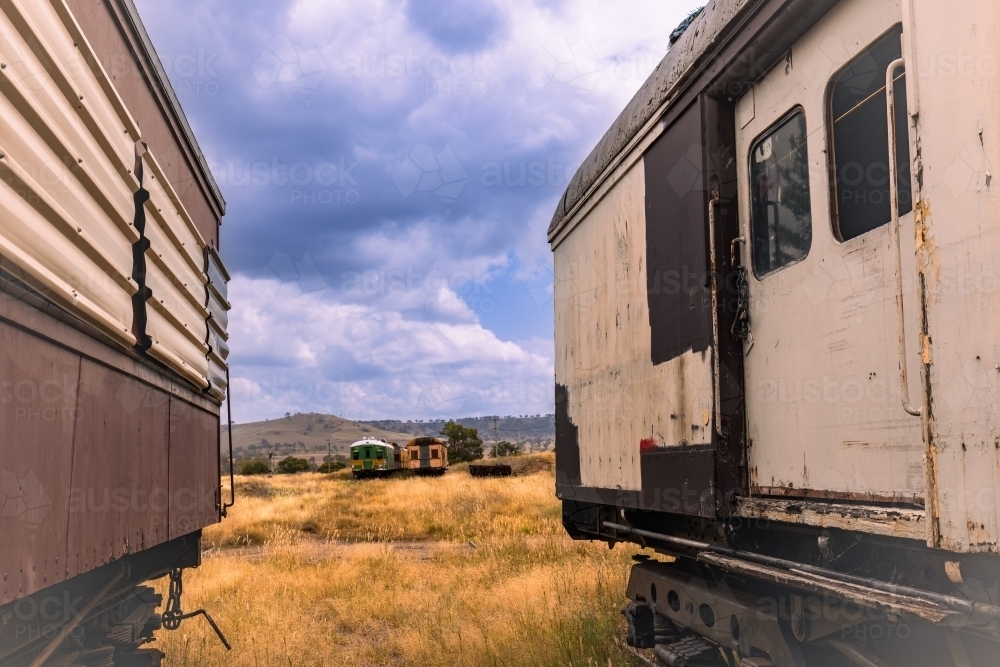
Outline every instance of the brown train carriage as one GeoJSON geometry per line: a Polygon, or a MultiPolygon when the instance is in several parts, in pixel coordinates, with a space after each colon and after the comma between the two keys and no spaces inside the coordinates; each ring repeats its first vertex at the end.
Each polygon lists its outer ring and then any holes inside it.
{"type": "Polygon", "coordinates": [[[448,465],[448,441],[434,437],[418,437],[409,441],[406,447],[409,457],[407,465],[409,470],[418,475],[439,476],[446,472],[448,465]]]}
{"type": "Polygon", "coordinates": [[[0,6],[0,176],[0,566],[0,665],[159,664],[160,652],[138,649],[160,625],[153,611],[161,600],[142,582],[199,564],[201,528],[219,521],[226,505],[220,489],[220,412],[227,389],[227,273],[219,257],[219,226],[226,207],[131,0],[33,0],[0,6]]]}

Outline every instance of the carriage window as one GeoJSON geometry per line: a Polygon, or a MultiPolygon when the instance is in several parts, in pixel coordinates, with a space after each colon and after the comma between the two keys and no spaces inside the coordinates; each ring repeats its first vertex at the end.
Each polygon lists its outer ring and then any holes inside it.
{"type": "Polygon", "coordinates": [[[360,460],[360,451],[355,449],[352,453],[352,459],[355,460],[360,460]]]}
{"type": "Polygon", "coordinates": [[[805,258],[811,246],[812,230],[806,123],[805,113],[798,109],[767,133],[752,146],[750,158],[751,190],[751,218],[754,268],[756,276],[761,277],[805,258]]]}
{"type": "MultiPolygon", "coordinates": [[[[887,70],[891,63],[901,57],[901,30],[897,29],[861,54],[833,79],[830,98],[833,176],[836,194],[834,215],[839,236],[844,241],[857,237],[888,223],[891,218],[889,183],[889,161],[887,103],[885,80],[887,70]]],[[[903,67],[895,73],[897,172],[900,216],[912,211],[910,159],[906,103],[906,85],[903,67]]]]}
{"type": "Polygon", "coordinates": [[[434,459],[438,459],[440,458],[439,451],[438,449],[433,449],[431,452],[431,458],[434,459]]]}

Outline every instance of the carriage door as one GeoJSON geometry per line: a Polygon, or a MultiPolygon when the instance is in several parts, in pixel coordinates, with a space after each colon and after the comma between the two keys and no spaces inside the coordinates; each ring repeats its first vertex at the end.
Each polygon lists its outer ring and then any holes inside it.
{"type": "Polygon", "coordinates": [[[913,249],[913,232],[904,68],[895,69],[893,87],[897,108],[897,176],[902,245],[905,340],[897,334],[896,271],[891,227],[889,137],[885,73],[902,52],[899,3],[891,0],[844,0],[797,43],[783,61],[744,95],[737,105],[742,261],[747,270],[749,332],[744,341],[750,478],[752,495],[921,504],[925,490],[921,420],[904,411],[899,366],[901,344],[906,343],[911,395],[921,397],[913,249]]]}

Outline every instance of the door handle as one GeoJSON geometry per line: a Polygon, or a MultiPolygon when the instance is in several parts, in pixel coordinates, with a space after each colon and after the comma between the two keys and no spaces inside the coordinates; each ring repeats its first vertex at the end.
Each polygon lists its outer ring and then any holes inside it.
{"type": "Polygon", "coordinates": [[[905,59],[900,58],[889,65],[886,75],[887,110],[889,142],[890,202],[891,212],[890,233],[893,249],[895,280],[896,315],[898,341],[901,396],[903,407],[907,414],[914,416],[923,416],[923,407],[914,407],[910,401],[907,366],[901,253],[898,174],[895,105],[894,77],[896,70],[905,65],[905,59]]]}

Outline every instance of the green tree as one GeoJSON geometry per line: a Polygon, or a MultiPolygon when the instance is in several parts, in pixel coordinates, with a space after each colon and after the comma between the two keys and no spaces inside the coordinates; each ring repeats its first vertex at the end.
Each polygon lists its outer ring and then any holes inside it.
{"type": "Polygon", "coordinates": [[[318,467],[318,472],[323,473],[333,473],[346,468],[346,463],[339,461],[327,461],[318,467]]]}
{"type": "Polygon", "coordinates": [[[257,459],[244,462],[239,470],[239,474],[244,475],[252,475],[267,474],[271,472],[270,467],[266,461],[257,459]]]}
{"type": "Polygon", "coordinates": [[[448,439],[449,444],[448,455],[448,463],[457,463],[478,460],[483,458],[483,443],[476,428],[466,427],[455,421],[448,421],[441,430],[440,434],[448,439]]]}
{"type": "Polygon", "coordinates": [[[289,456],[279,462],[277,468],[277,472],[283,474],[293,474],[299,472],[306,472],[310,470],[309,460],[289,456]]]}
{"type": "Polygon", "coordinates": [[[521,446],[505,440],[498,443],[491,449],[491,456],[494,458],[517,456],[522,454],[521,446]]]}

